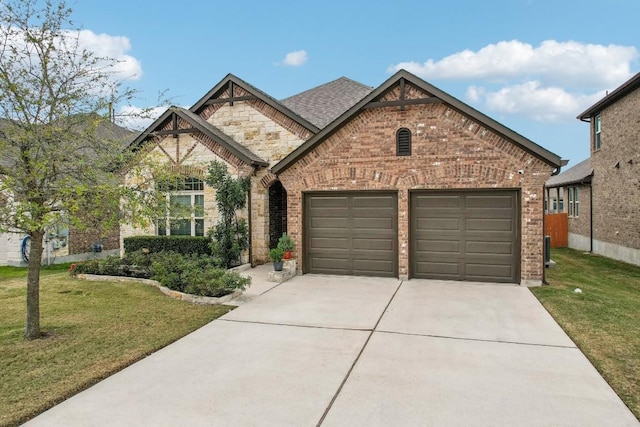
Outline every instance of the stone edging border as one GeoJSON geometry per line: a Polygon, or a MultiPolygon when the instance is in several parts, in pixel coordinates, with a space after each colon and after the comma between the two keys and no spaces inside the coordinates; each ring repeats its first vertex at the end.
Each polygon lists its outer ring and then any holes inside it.
{"type": "MultiPolygon", "coordinates": [[[[196,304],[218,305],[226,303],[240,296],[244,291],[238,290],[230,294],[220,297],[211,297],[188,294],[170,289],[163,286],[157,281],[149,279],[128,277],[103,275],[85,274],[78,274],[76,278],[92,281],[98,281],[105,280],[123,282],[141,283],[156,287],[164,294],[174,299],[188,302],[196,304]]],[[[237,272],[243,271],[250,267],[249,263],[249,267],[241,266],[230,269],[237,272]]]]}

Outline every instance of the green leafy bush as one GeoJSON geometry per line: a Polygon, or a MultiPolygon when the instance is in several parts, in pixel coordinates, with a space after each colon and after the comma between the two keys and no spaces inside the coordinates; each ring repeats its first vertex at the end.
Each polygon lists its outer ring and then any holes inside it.
{"type": "Polygon", "coordinates": [[[185,292],[191,294],[214,297],[224,296],[237,290],[244,290],[251,281],[250,278],[241,276],[237,273],[228,271],[223,269],[216,268],[203,271],[194,278],[189,272],[186,277],[189,283],[185,288],[185,292]]]}
{"type": "Polygon", "coordinates": [[[195,295],[217,297],[229,294],[237,290],[244,290],[251,281],[250,277],[244,277],[235,272],[228,271],[217,267],[215,259],[210,256],[193,254],[185,255],[171,251],[147,254],[142,251],[137,251],[129,254],[122,259],[114,256],[99,260],[90,260],[72,265],[70,271],[72,275],[83,274],[98,274],[148,278],[158,281],[161,285],[170,289],[195,295]]]}
{"type": "Polygon", "coordinates": [[[216,202],[220,218],[218,224],[208,232],[211,239],[211,250],[219,265],[224,268],[229,268],[240,264],[242,252],[249,247],[249,236],[247,222],[243,219],[238,217],[238,212],[245,208],[247,201],[247,195],[251,186],[250,177],[231,177],[225,163],[214,161],[210,164],[206,183],[216,189],[216,202]]]}
{"type": "Polygon", "coordinates": [[[124,248],[126,253],[137,251],[145,249],[150,253],[157,253],[171,251],[186,255],[190,254],[211,255],[211,250],[210,245],[211,241],[209,237],[197,236],[133,236],[124,239],[124,248]]]}

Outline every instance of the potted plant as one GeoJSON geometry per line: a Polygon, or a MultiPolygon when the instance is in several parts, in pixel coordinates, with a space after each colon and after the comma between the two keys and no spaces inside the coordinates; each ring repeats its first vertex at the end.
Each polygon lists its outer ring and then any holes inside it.
{"type": "Polygon", "coordinates": [[[277,271],[282,271],[283,265],[283,261],[284,251],[277,247],[276,248],[272,248],[269,252],[269,257],[272,262],[273,262],[274,270],[277,271]]]}
{"type": "Polygon", "coordinates": [[[283,233],[283,234],[279,240],[277,247],[282,250],[283,250],[284,254],[284,259],[288,260],[289,259],[291,258],[291,254],[294,248],[295,248],[295,244],[291,238],[286,234],[288,233],[283,233]]]}

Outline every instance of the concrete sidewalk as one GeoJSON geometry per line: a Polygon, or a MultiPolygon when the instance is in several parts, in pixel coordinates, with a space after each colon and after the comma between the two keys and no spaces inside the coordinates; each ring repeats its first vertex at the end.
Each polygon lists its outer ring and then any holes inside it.
{"type": "Polygon", "coordinates": [[[426,281],[304,275],[279,285],[261,282],[259,270],[253,270],[254,282],[239,308],[40,415],[26,425],[33,426],[141,426],[359,426],[470,425],[639,426],[638,422],[614,392],[525,287],[426,281]]]}

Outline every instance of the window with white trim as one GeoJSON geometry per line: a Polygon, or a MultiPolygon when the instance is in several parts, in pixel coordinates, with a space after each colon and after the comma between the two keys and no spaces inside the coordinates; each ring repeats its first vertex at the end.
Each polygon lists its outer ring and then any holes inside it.
{"type": "Polygon", "coordinates": [[[594,141],[594,150],[600,150],[601,146],[601,117],[599,113],[595,118],[594,125],[594,134],[595,132],[594,141]]]}
{"type": "Polygon", "coordinates": [[[579,192],[578,187],[568,187],[568,217],[579,217],[579,192]]]}
{"type": "Polygon", "coordinates": [[[177,182],[161,186],[166,188],[160,190],[167,191],[166,197],[167,211],[167,215],[158,219],[157,230],[157,235],[171,235],[204,236],[204,182],[200,179],[189,177],[185,177],[177,182]]]}

